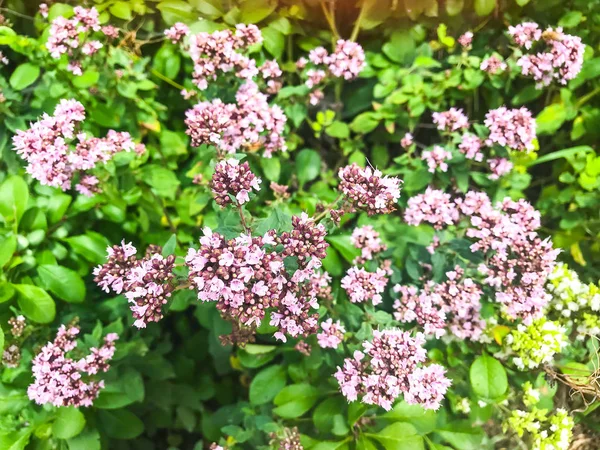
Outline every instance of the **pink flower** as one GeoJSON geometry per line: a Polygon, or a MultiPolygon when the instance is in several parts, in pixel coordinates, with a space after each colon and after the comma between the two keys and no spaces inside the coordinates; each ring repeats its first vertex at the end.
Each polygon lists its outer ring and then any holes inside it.
{"type": "Polygon", "coordinates": [[[374,305],[382,303],[382,296],[388,281],[385,270],[379,268],[374,272],[368,272],[364,269],[355,266],[350,268],[345,276],[341,279],[341,286],[346,292],[352,303],[359,303],[370,302],[374,305]]]}
{"type": "Polygon", "coordinates": [[[249,202],[249,192],[252,190],[259,192],[260,188],[261,179],[252,173],[247,162],[240,164],[238,160],[234,159],[219,161],[215,167],[215,172],[211,181],[211,188],[216,202],[221,206],[225,206],[231,202],[230,195],[235,197],[239,205],[249,202]]]}
{"type": "Polygon", "coordinates": [[[419,404],[425,409],[431,409],[435,410],[439,409],[449,386],[451,385],[451,381],[445,377],[446,370],[440,365],[436,364],[432,364],[428,366],[416,368],[409,378],[410,385],[408,391],[403,395],[408,404],[419,404]]]}
{"type": "Polygon", "coordinates": [[[476,136],[467,134],[462,137],[462,141],[460,143],[458,147],[460,152],[465,155],[466,159],[474,160],[480,163],[483,159],[484,154],[480,151],[482,146],[482,141],[476,136]]]}
{"type": "Polygon", "coordinates": [[[173,26],[169,28],[164,31],[164,35],[169,39],[170,39],[173,44],[180,42],[184,37],[189,35],[190,31],[187,25],[186,25],[181,22],[176,22],[173,26]]]}
{"type": "Polygon", "coordinates": [[[364,169],[355,164],[341,168],[338,173],[340,180],[339,190],[343,193],[354,208],[364,210],[370,215],[377,214],[386,214],[396,210],[394,206],[400,197],[400,187],[401,179],[394,177],[382,176],[381,171],[368,167],[364,169]]]}
{"type": "Polygon", "coordinates": [[[329,70],[333,76],[350,80],[356,78],[365,66],[365,55],[361,46],[355,42],[343,40],[338,40],[334,51],[327,59],[324,63],[328,64],[329,70]]]}
{"type": "Polygon", "coordinates": [[[321,324],[322,332],[317,335],[318,344],[322,348],[330,348],[335,349],[343,341],[344,335],[346,331],[343,325],[341,325],[340,320],[333,324],[333,320],[329,318],[321,324]]]}
{"type": "Polygon", "coordinates": [[[448,169],[448,164],[445,162],[452,159],[452,155],[450,151],[446,151],[443,147],[435,145],[431,151],[424,151],[422,154],[422,159],[426,161],[428,166],[428,171],[433,173],[439,168],[442,172],[446,172],[448,169]]]}
{"type": "Polygon", "coordinates": [[[513,169],[513,165],[510,161],[505,158],[494,158],[487,160],[492,173],[488,178],[492,180],[497,180],[502,176],[508,173],[513,169]]]}
{"type": "Polygon", "coordinates": [[[507,69],[506,63],[501,60],[497,55],[493,55],[481,61],[480,68],[481,70],[493,75],[499,72],[499,71],[503,71],[507,69]]]}
{"type": "Polygon", "coordinates": [[[356,264],[362,264],[368,260],[372,260],[375,254],[385,251],[387,249],[386,245],[382,242],[377,231],[375,231],[373,227],[369,225],[364,225],[366,226],[355,228],[351,237],[351,241],[355,248],[361,249],[361,256],[356,258],[354,262],[356,264]]]}
{"type": "Polygon", "coordinates": [[[108,334],[104,339],[104,345],[99,348],[91,347],[89,355],[78,360],[74,360],[68,357],[67,353],[76,347],[76,337],[80,330],[76,327],[66,327],[61,325],[54,341],[45,345],[33,360],[32,370],[34,381],[27,389],[29,398],[39,404],[50,404],[63,407],[70,406],[78,407],[91,405],[104,385],[103,381],[94,381],[92,376],[109,369],[109,362],[115,351],[114,341],[119,337],[114,333],[108,334]]]}
{"type": "Polygon", "coordinates": [[[536,138],[536,123],[529,110],[524,107],[517,109],[508,109],[504,106],[487,112],[484,123],[488,128],[490,133],[486,142],[489,147],[495,143],[501,146],[520,151],[528,151],[534,148],[533,140],[536,138]]]}
{"type": "Polygon", "coordinates": [[[406,149],[411,146],[414,142],[413,135],[410,133],[406,133],[403,138],[402,138],[400,143],[403,148],[406,149]]]}
{"type": "Polygon", "coordinates": [[[542,33],[537,23],[530,22],[526,22],[515,26],[509,26],[508,33],[512,38],[516,44],[527,49],[531,48],[534,42],[538,41],[542,37],[542,33]]]}
{"type": "Polygon", "coordinates": [[[447,132],[458,131],[462,129],[466,129],[469,127],[468,118],[464,113],[462,109],[457,109],[453,107],[449,110],[444,112],[435,112],[432,114],[433,122],[437,126],[438,130],[447,132]]]}
{"type": "Polygon", "coordinates": [[[417,226],[424,222],[431,224],[438,230],[446,226],[455,224],[459,219],[459,212],[455,204],[451,199],[450,195],[442,191],[428,187],[424,193],[410,198],[405,212],[404,219],[409,225],[417,226]]]}
{"type": "Polygon", "coordinates": [[[471,46],[474,35],[471,31],[467,31],[469,32],[466,32],[458,38],[458,41],[461,46],[466,49],[467,48],[471,46]]]}

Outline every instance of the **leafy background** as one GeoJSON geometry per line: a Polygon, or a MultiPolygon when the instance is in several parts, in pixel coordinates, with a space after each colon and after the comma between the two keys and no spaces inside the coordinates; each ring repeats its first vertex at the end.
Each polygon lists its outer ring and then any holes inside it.
{"type": "MultiPolygon", "coordinates": [[[[45,49],[47,26],[37,13],[38,3],[13,0],[0,3],[0,11],[11,23],[0,28],[0,47],[11,63],[0,68],[0,87],[6,99],[0,106],[0,213],[4,219],[0,235],[0,317],[3,328],[17,307],[35,324],[27,339],[20,368],[2,370],[0,390],[0,448],[136,449],[199,448],[223,437],[251,448],[269,447],[269,433],[281,430],[282,425],[304,427],[306,448],[324,449],[363,448],[417,449],[422,448],[492,448],[501,434],[490,407],[476,408],[458,423],[449,411],[429,412],[401,403],[390,413],[377,415],[360,434],[355,426],[365,412],[361,404],[348,404],[337,394],[330,367],[341,362],[342,354],[326,354],[317,349],[307,358],[263,338],[241,350],[219,344],[218,336],[229,331],[213,306],[197,303],[192,292],[178,291],[163,322],[140,332],[131,328],[127,303],[123,297],[108,298],[92,283],[91,268],[104,261],[106,246],[124,239],[140,247],[159,242],[178,251],[196,241],[202,226],[235,231],[237,219],[218,210],[207,190],[191,183],[196,173],[210,174],[211,148],[191,149],[182,119],[192,103],[182,101],[179,90],[190,85],[191,61],[162,37],[162,30],[179,20],[188,24],[193,32],[218,30],[240,23],[257,23],[265,40],[254,56],[258,59],[277,58],[291,84],[299,84],[293,62],[316,45],[330,46],[336,35],[356,38],[366,50],[368,66],[357,81],[335,85],[316,110],[299,101],[293,87],[282,89],[276,100],[289,116],[288,152],[267,160],[248,154],[252,169],[266,179],[291,186],[294,196],[269,208],[249,206],[259,226],[276,227],[292,213],[315,211],[317,203],[335,200],[336,168],[351,162],[384,167],[404,180],[401,206],[431,180],[422,162],[408,159],[398,143],[409,128],[423,144],[435,143],[430,114],[459,104],[473,120],[481,122],[486,111],[501,105],[526,105],[537,117],[539,150],[516,163],[516,171],[492,187],[479,175],[452,166],[449,175],[462,188],[484,188],[494,197],[525,197],[542,212],[543,233],[564,250],[561,256],[587,280],[599,279],[600,160],[595,147],[600,131],[600,58],[595,55],[600,38],[600,2],[595,0],[380,0],[336,1],[332,18],[330,1],[192,0],[89,2],[101,12],[102,21],[119,25],[122,39],[76,78],[65,70],[66,62],[51,60],[45,49]],[[87,107],[86,129],[101,136],[110,128],[128,131],[150,150],[140,160],[121,154],[107,166],[114,179],[102,195],[87,198],[34,184],[24,174],[21,160],[12,149],[11,136],[64,98],[76,98],[87,107]],[[108,331],[121,334],[114,365],[105,377],[107,386],[91,409],[55,409],[33,408],[24,392],[31,379],[29,361],[42,344],[53,337],[56,326],[77,317],[86,333],[83,346],[95,346],[108,331]],[[537,91],[529,81],[510,76],[495,82],[483,76],[476,61],[458,61],[456,38],[468,29],[476,32],[473,56],[507,51],[506,26],[526,20],[565,27],[565,31],[581,36],[587,47],[583,72],[566,86],[537,91]]],[[[469,391],[477,398],[493,399],[507,395],[506,372],[494,358],[456,346],[440,357],[456,368],[463,365],[469,391]]],[[[429,243],[432,229],[404,225],[399,214],[375,219],[400,268],[415,258],[411,245],[429,243]]],[[[341,276],[356,254],[343,228],[331,237],[325,267],[332,275],[341,276]]],[[[361,313],[346,301],[344,317],[361,335],[361,313]]],[[[73,5],[52,3],[49,19],[68,12],[73,5]]],[[[382,312],[370,318],[369,326],[385,325],[391,315],[382,312]]],[[[226,86],[210,86],[226,95],[226,86]]],[[[268,197],[264,189],[256,206],[268,197]]]]}

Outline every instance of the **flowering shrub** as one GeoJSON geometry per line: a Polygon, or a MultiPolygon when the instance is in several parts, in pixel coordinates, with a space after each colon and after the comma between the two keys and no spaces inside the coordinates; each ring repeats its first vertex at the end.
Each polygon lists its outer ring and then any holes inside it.
{"type": "Polygon", "coordinates": [[[473,2],[361,2],[342,8],[340,2],[194,1],[22,4],[11,0],[0,6],[0,308],[0,448],[347,449],[568,449],[594,438],[597,419],[600,318],[596,234],[600,165],[594,149],[597,116],[597,1],[543,9],[540,2],[480,0],[473,2]]]}

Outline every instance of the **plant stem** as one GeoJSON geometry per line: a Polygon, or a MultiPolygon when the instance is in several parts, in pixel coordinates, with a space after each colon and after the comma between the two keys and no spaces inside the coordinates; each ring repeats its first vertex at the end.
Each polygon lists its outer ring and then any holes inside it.
{"type": "Polygon", "coordinates": [[[180,90],[186,89],[181,85],[162,74],[154,69],[151,69],[151,73],[160,79],[180,90]]]}
{"type": "Polygon", "coordinates": [[[339,33],[336,26],[334,17],[331,14],[327,8],[325,4],[325,0],[320,0],[320,3],[325,17],[327,21],[332,32],[334,41],[338,39],[339,37],[339,33]]]}
{"type": "Polygon", "coordinates": [[[251,230],[247,224],[245,217],[243,213],[242,206],[239,202],[236,202],[236,206],[241,220],[242,225],[245,231],[249,234],[251,233],[251,230]]]}
{"type": "Polygon", "coordinates": [[[596,95],[600,93],[600,87],[597,87],[592,91],[582,97],[577,101],[576,106],[578,108],[582,106],[586,103],[592,98],[596,95]]]}
{"type": "Polygon", "coordinates": [[[350,41],[355,41],[357,38],[360,30],[360,26],[365,12],[366,10],[366,5],[367,1],[363,0],[359,14],[356,20],[350,37],[350,41]]]}

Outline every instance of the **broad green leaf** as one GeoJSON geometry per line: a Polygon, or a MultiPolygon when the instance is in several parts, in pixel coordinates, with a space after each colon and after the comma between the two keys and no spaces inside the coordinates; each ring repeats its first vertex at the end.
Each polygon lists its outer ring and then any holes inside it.
{"type": "Polygon", "coordinates": [[[273,0],[245,0],[242,4],[240,10],[240,22],[247,24],[255,24],[261,21],[270,15],[277,7],[277,2],[273,0]]]}
{"type": "Polygon", "coordinates": [[[344,419],[343,413],[346,406],[344,399],[338,396],[329,398],[320,403],[315,409],[312,416],[315,427],[320,431],[324,433],[331,431],[334,425],[334,417],[338,415],[344,419]]]}
{"type": "Polygon", "coordinates": [[[29,197],[29,193],[27,183],[20,176],[12,175],[7,178],[0,186],[0,214],[6,219],[19,221],[25,211],[29,197]]]}
{"type": "Polygon", "coordinates": [[[464,6],[464,0],[447,0],[446,3],[446,12],[447,12],[449,16],[455,16],[459,14],[463,10],[464,6]]]}
{"type": "Polygon", "coordinates": [[[126,2],[120,0],[113,3],[109,8],[110,13],[116,17],[124,20],[128,21],[132,19],[132,13],[130,5],[126,2]]]}
{"type": "Polygon", "coordinates": [[[47,206],[47,215],[51,224],[54,224],[62,219],[72,201],[72,197],[65,194],[57,193],[50,197],[47,206]]]}
{"type": "Polygon", "coordinates": [[[58,410],[56,419],[52,426],[52,431],[54,436],[60,439],[69,439],[79,435],[85,426],[86,421],[84,414],[74,407],[63,407],[58,410]]]}
{"type": "Polygon", "coordinates": [[[24,284],[12,284],[18,293],[18,303],[25,316],[32,321],[43,324],[53,322],[56,312],[55,302],[45,290],[37,286],[24,284]]]}
{"type": "Polygon", "coordinates": [[[344,139],[348,138],[350,134],[350,130],[348,125],[345,122],[335,121],[324,130],[330,136],[335,138],[344,139]]]}
{"type": "Polygon", "coordinates": [[[582,21],[584,17],[581,11],[570,11],[561,17],[557,25],[564,28],[573,28],[579,25],[582,21]]]}
{"type": "Polygon", "coordinates": [[[592,147],[583,145],[585,146],[578,146],[560,150],[549,154],[544,155],[540,157],[528,164],[528,166],[532,166],[551,161],[562,158],[569,158],[573,156],[586,154],[594,151],[592,147]]]}
{"type": "Polygon", "coordinates": [[[96,430],[90,430],[88,429],[75,437],[68,440],[68,446],[69,450],[101,450],[100,437],[100,433],[96,430]]]}
{"type": "Polygon", "coordinates": [[[276,58],[280,58],[283,53],[284,48],[285,44],[285,35],[273,27],[267,27],[261,30],[263,38],[263,44],[265,48],[270,54],[276,58]]]}
{"type": "Polygon", "coordinates": [[[110,437],[118,439],[134,439],[144,432],[144,424],[136,415],[125,409],[119,409],[117,410],[102,410],[98,411],[98,416],[100,428],[110,437]]]}
{"type": "Polygon", "coordinates": [[[411,405],[403,401],[395,405],[393,409],[384,415],[383,417],[397,421],[410,423],[422,434],[427,434],[435,429],[437,420],[436,412],[432,410],[425,410],[421,405],[411,405]]]}
{"type": "Polygon", "coordinates": [[[336,235],[334,236],[327,236],[326,238],[329,243],[337,250],[346,261],[351,262],[358,256],[360,255],[360,250],[358,249],[352,244],[350,235],[336,235]]]}
{"type": "Polygon", "coordinates": [[[477,358],[471,366],[470,371],[470,379],[473,390],[478,396],[487,399],[495,399],[500,397],[508,390],[508,381],[506,371],[500,362],[496,359],[484,353],[483,355],[477,358]]]}
{"type": "Polygon", "coordinates": [[[286,374],[284,368],[278,365],[274,365],[267,368],[258,373],[251,382],[249,390],[249,399],[252,405],[258,405],[266,403],[270,401],[285,387],[286,381],[286,374]]]}
{"type": "Polygon", "coordinates": [[[171,236],[163,246],[162,255],[166,257],[167,256],[174,254],[176,249],[177,243],[177,238],[176,234],[172,234],[171,236]]]}
{"type": "Polygon", "coordinates": [[[496,0],[474,0],[474,8],[477,15],[482,16],[486,16],[492,13],[496,6],[496,0]]]}
{"type": "Polygon", "coordinates": [[[28,62],[22,64],[17,67],[11,75],[9,82],[12,88],[19,91],[24,89],[32,84],[36,81],[40,74],[40,67],[28,62]]]}
{"type": "Polygon", "coordinates": [[[4,267],[12,258],[17,248],[17,238],[13,235],[8,236],[0,236],[0,268],[4,267]]]}
{"type": "Polygon", "coordinates": [[[543,109],[536,118],[537,130],[538,135],[551,134],[559,129],[567,118],[567,112],[565,106],[559,102],[555,104],[552,104],[543,109]]]}
{"type": "Polygon", "coordinates": [[[171,25],[178,21],[187,22],[191,20],[197,19],[197,14],[192,11],[192,6],[190,3],[183,0],[166,0],[161,2],[155,7],[160,10],[164,20],[167,24],[171,25]]]}
{"type": "Polygon", "coordinates": [[[296,157],[296,172],[301,185],[316,178],[320,174],[321,168],[321,158],[318,152],[309,149],[301,150],[296,157]]]}
{"type": "Polygon", "coordinates": [[[143,170],[143,179],[156,193],[159,197],[174,198],[180,183],[175,173],[167,168],[152,164],[144,167],[143,170]]]}
{"type": "Polygon", "coordinates": [[[373,112],[365,112],[360,114],[354,118],[350,125],[351,130],[357,133],[362,134],[366,134],[374,130],[378,125],[380,120],[378,116],[373,112]]]}
{"type": "Polygon", "coordinates": [[[279,158],[275,157],[270,158],[261,158],[260,163],[263,169],[264,174],[267,179],[271,181],[278,182],[281,172],[281,163],[279,158]]]}
{"type": "Polygon", "coordinates": [[[60,298],[70,303],[80,303],[84,301],[86,293],[85,285],[81,277],[73,270],[57,265],[40,265],[38,268],[38,273],[43,283],[45,288],[60,298]]]}
{"type": "Polygon", "coordinates": [[[81,76],[77,76],[73,78],[72,82],[74,86],[81,89],[88,88],[95,85],[99,81],[100,74],[98,71],[90,69],[85,71],[81,76]]]}
{"type": "Polygon", "coordinates": [[[89,231],[84,235],[73,236],[65,239],[65,240],[73,249],[76,253],[82,256],[87,260],[95,264],[100,264],[106,261],[106,250],[109,245],[109,243],[106,238],[98,233],[89,231]]]}
{"type": "Polygon", "coordinates": [[[383,445],[386,450],[425,450],[424,443],[422,436],[418,435],[415,427],[409,423],[397,422],[386,427],[377,434],[369,433],[365,433],[370,437],[377,440],[383,445]]]}
{"type": "Polygon", "coordinates": [[[299,417],[309,410],[317,401],[319,392],[316,388],[308,384],[301,383],[287,386],[276,395],[274,402],[277,407],[273,411],[274,413],[283,418],[294,418],[299,417]]]}
{"type": "Polygon", "coordinates": [[[466,421],[449,423],[442,428],[436,431],[446,441],[457,449],[464,450],[482,450],[482,442],[485,435],[482,430],[481,427],[475,426],[466,421]]]}

